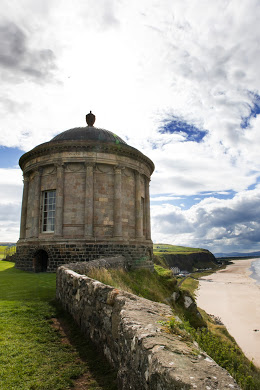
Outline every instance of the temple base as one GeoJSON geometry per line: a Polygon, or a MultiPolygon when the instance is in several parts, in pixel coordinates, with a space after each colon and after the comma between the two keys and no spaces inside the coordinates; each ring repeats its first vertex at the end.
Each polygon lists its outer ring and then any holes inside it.
{"type": "Polygon", "coordinates": [[[127,261],[128,269],[143,268],[153,269],[152,256],[153,249],[151,241],[143,242],[141,243],[137,241],[132,243],[119,241],[110,243],[105,242],[95,243],[78,242],[62,243],[63,242],[55,243],[45,243],[41,242],[40,244],[37,241],[33,242],[18,242],[15,258],[16,268],[27,271],[42,272],[55,272],[58,266],[74,262],[88,261],[103,257],[111,257],[121,255],[125,257],[127,261]]]}

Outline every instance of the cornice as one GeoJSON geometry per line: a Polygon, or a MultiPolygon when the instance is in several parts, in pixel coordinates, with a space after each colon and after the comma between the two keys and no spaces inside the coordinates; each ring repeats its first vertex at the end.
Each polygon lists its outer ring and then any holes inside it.
{"type": "Polygon", "coordinates": [[[117,155],[129,157],[141,162],[145,163],[150,168],[151,174],[154,170],[154,163],[146,156],[138,150],[128,145],[120,144],[118,145],[106,143],[102,143],[94,141],[82,141],[80,140],[76,141],[66,140],[61,141],[52,141],[41,144],[35,147],[35,148],[21,156],[19,163],[22,170],[24,170],[25,164],[32,159],[38,157],[57,152],[62,152],[66,151],[70,152],[75,151],[96,152],[101,153],[109,153],[117,155]]]}

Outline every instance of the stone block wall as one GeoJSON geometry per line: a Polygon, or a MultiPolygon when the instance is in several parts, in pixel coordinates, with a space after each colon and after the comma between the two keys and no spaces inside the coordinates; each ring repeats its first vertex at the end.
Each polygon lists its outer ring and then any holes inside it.
{"type": "Polygon", "coordinates": [[[13,260],[16,264],[16,268],[27,271],[34,271],[33,264],[33,260],[37,251],[42,250],[46,251],[48,256],[48,263],[47,272],[52,272],[56,271],[57,267],[63,264],[72,262],[89,261],[103,257],[109,257],[117,255],[122,255],[127,259],[128,269],[141,267],[153,269],[153,264],[151,260],[152,254],[152,250],[151,246],[136,244],[129,245],[129,244],[116,243],[110,244],[82,243],[78,242],[70,243],[54,243],[50,241],[39,245],[37,242],[30,245],[17,246],[17,250],[13,260]]]}
{"type": "MultiPolygon", "coordinates": [[[[88,154],[86,154],[86,163],[80,161],[76,162],[63,160],[52,162],[52,155],[47,166],[39,158],[37,170],[34,163],[32,169],[25,174],[27,188],[24,207],[22,239],[40,238],[44,240],[46,233],[42,231],[43,219],[42,215],[43,203],[43,195],[45,191],[56,190],[56,202],[60,204],[61,214],[59,218],[57,213],[56,218],[59,229],[59,233],[56,226],[55,232],[48,232],[53,236],[57,235],[69,239],[85,237],[86,224],[91,224],[91,235],[99,239],[117,237],[115,226],[118,222],[115,214],[120,209],[119,217],[120,225],[120,235],[125,239],[143,238],[143,240],[150,239],[150,217],[145,209],[139,222],[143,225],[141,236],[138,232],[137,211],[139,202],[144,199],[147,205],[150,205],[150,197],[145,188],[145,183],[150,179],[145,174],[144,166],[140,166],[134,160],[130,167],[120,164],[119,185],[117,189],[115,185],[116,178],[115,167],[118,167],[112,159],[111,164],[97,163],[90,163],[92,171],[90,178],[87,174],[88,154]],[[136,194],[136,175],[139,171],[140,175],[140,186],[138,194],[136,194]],[[116,203],[116,195],[120,190],[120,205],[116,203]],[[90,212],[94,216],[89,218],[90,212]]],[[[117,162],[121,164],[127,163],[127,159],[122,158],[117,162]]]]}
{"type": "Polygon", "coordinates": [[[116,267],[125,267],[126,263],[120,256],[111,260],[106,259],[85,263],[76,263],[62,266],[57,269],[57,298],[65,309],[72,315],[84,334],[88,337],[100,348],[111,364],[118,372],[118,386],[120,390],[172,390],[177,389],[181,390],[194,389],[202,390],[215,389],[223,390],[228,389],[239,389],[234,379],[203,352],[194,345],[189,345],[177,335],[167,333],[162,323],[171,318],[172,312],[169,306],[148,300],[103,284],[84,275],[91,267],[111,266],[116,267]]]}

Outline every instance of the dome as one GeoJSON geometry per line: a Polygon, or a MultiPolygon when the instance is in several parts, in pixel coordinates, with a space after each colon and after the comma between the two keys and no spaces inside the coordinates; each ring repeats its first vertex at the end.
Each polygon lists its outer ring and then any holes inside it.
{"type": "Polygon", "coordinates": [[[143,162],[149,170],[151,175],[154,169],[154,164],[150,159],[135,148],[129,145],[121,138],[111,131],[100,128],[94,126],[95,116],[91,111],[86,116],[87,127],[77,127],[66,130],[57,135],[49,141],[41,144],[37,146],[20,157],[19,164],[22,170],[27,169],[34,160],[47,155],[49,163],[51,156],[56,156],[59,152],[66,153],[77,152],[82,151],[86,159],[91,159],[94,157],[90,153],[104,153],[128,158],[143,162]]]}
{"type": "Polygon", "coordinates": [[[53,138],[50,142],[57,141],[73,140],[78,141],[76,140],[87,141],[95,141],[108,143],[119,144],[123,144],[127,145],[125,141],[118,136],[112,132],[101,128],[97,128],[93,126],[88,126],[84,127],[79,127],[67,130],[59,134],[53,138]]]}

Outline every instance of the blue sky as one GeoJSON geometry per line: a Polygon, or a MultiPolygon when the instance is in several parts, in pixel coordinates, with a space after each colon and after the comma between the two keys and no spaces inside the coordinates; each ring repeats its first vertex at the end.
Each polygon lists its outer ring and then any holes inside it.
{"type": "Polygon", "coordinates": [[[22,190],[22,176],[18,164],[19,157],[25,152],[67,129],[85,125],[85,114],[91,110],[96,114],[96,126],[111,130],[152,159],[156,168],[151,181],[152,238],[156,242],[201,247],[217,252],[260,250],[260,156],[259,152],[260,136],[260,44],[259,29],[260,5],[258,0],[225,0],[210,2],[203,0],[146,0],[138,1],[96,0],[78,1],[76,6],[70,1],[34,0],[22,0],[18,3],[2,0],[0,23],[0,76],[1,82],[0,105],[0,241],[16,241],[19,236],[19,225],[22,190]]]}
{"type": "Polygon", "coordinates": [[[156,196],[151,196],[151,204],[154,205],[163,204],[167,202],[169,204],[179,207],[184,210],[190,209],[193,205],[198,204],[202,201],[201,200],[214,197],[216,199],[232,199],[235,195],[234,191],[228,191],[224,192],[203,192],[195,195],[185,196],[176,196],[169,194],[160,194],[159,196],[155,195],[156,196]]]}
{"type": "Polygon", "coordinates": [[[15,147],[9,147],[1,146],[0,149],[0,168],[14,168],[18,166],[18,163],[19,159],[24,152],[20,149],[15,147]]]}
{"type": "Polygon", "coordinates": [[[192,124],[187,123],[184,119],[176,118],[178,117],[174,117],[167,120],[165,120],[163,126],[159,129],[160,133],[165,134],[179,134],[184,136],[184,141],[186,142],[187,141],[198,142],[198,143],[202,142],[207,133],[207,131],[197,128],[192,124]]]}

